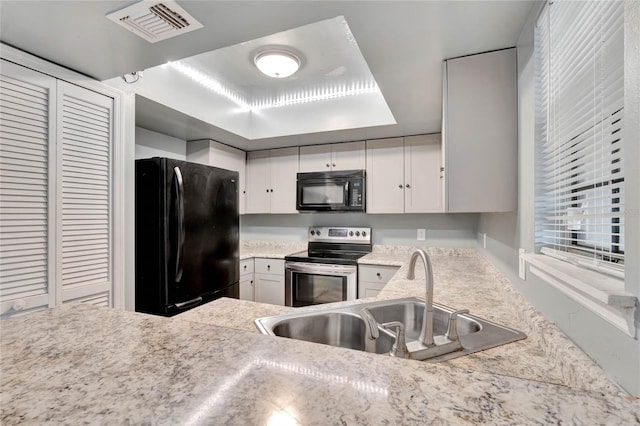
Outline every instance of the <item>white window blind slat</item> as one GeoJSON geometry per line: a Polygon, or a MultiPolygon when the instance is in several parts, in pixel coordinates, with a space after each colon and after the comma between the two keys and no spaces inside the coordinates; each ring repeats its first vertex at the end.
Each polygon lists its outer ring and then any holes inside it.
{"type": "Polygon", "coordinates": [[[560,0],[548,4],[537,21],[535,46],[536,58],[536,243],[543,253],[568,252],[591,258],[584,264],[617,263],[618,270],[624,261],[624,178],[622,140],[624,121],[624,63],[623,2],[576,2],[560,0]]]}

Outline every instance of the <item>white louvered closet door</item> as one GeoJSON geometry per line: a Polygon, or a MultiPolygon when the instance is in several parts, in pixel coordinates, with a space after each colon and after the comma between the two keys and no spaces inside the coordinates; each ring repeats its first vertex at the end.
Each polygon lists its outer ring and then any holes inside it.
{"type": "Polygon", "coordinates": [[[49,142],[55,139],[55,116],[56,82],[54,78],[2,60],[0,71],[0,315],[12,315],[44,308],[55,305],[55,264],[49,260],[54,259],[55,242],[49,231],[55,228],[55,205],[48,200],[55,198],[53,183],[55,164],[49,161],[55,158],[55,144],[49,142]]]}
{"type": "Polygon", "coordinates": [[[111,215],[112,195],[110,174],[113,131],[113,99],[58,80],[57,129],[57,189],[58,193],[57,218],[58,239],[57,264],[58,299],[61,303],[82,302],[105,306],[112,306],[112,219],[111,215]]]}

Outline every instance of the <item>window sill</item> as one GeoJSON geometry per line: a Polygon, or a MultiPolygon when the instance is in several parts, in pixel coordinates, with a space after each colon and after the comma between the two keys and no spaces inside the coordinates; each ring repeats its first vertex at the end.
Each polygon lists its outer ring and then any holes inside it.
{"type": "Polygon", "coordinates": [[[529,272],[551,285],[572,299],[630,336],[635,338],[636,330],[634,316],[637,298],[624,290],[624,281],[619,279],[581,268],[563,261],[539,254],[520,253],[520,261],[529,264],[529,272]]]}

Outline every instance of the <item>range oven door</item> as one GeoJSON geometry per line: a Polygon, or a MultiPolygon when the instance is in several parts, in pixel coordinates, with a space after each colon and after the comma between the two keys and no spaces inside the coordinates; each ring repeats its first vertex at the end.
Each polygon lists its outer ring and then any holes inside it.
{"type": "Polygon", "coordinates": [[[356,296],[357,282],[357,266],[346,265],[321,264],[297,262],[285,262],[285,305],[295,307],[305,306],[349,300],[354,300],[356,296]]]}

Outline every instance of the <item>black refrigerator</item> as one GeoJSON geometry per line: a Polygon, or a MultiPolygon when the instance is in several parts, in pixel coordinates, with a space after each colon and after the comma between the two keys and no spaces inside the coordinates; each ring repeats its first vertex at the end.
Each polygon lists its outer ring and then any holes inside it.
{"type": "Polygon", "coordinates": [[[239,294],[239,227],[238,204],[238,172],[167,158],[155,158],[136,160],[135,201],[135,267],[136,271],[135,294],[136,311],[166,316],[171,316],[223,296],[237,298],[239,294]]]}

